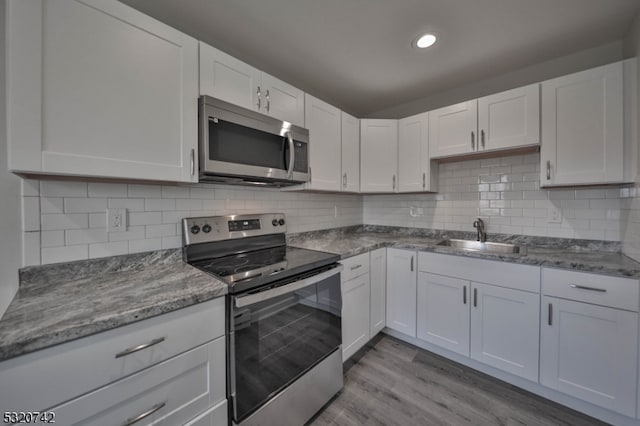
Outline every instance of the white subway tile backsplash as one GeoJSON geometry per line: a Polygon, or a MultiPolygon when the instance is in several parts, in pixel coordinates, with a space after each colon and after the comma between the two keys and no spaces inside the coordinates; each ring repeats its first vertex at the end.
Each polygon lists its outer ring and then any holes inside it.
{"type": "Polygon", "coordinates": [[[132,253],[149,251],[158,250],[162,249],[162,238],[154,238],[152,239],[147,239],[133,240],[129,241],[129,252],[132,253]]]}
{"type": "Polygon", "coordinates": [[[103,257],[120,255],[128,253],[129,246],[127,241],[118,241],[120,242],[115,242],[92,244],[89,245],[89,258],[96,258],[103,257]]]}
{"type": "Polygon", "coordinates": [[[23,221],[22,226],[24,231],[40,231],[41,227],[40,220],[40,197],[23,197],[22,201],[23,221]]]}
{"type": "Polygon", "coordinates": [[[85,213],[86,214],[43,214],[41,217],[41,222],[42,230],[55,230],[78,229],[89,228],[89,215],[85,213]]]}
{"type": "Polygon", "coordinates": [[[128,184],[128,198],[161,198],[162,192],[162,187],[158,185],[148,185],[128,184]]]}
{"type": "Polygon", "coordinates": [[[47,197],[87,197],[87,182],[63,181],[40,181],[40,195],[47,197]]]}
{"type": "Polygon", "coordinates": [[[41,247],[48,247],[65,246],[65,231],[61,230],[55,231],[41,231],[41,247]]]}
{"type": "Polygon", "coordinates": [[[106,213],[90,213],[89,216],[89,227],[92,228],[106,228],[107,226],[106,217],[106,213]]]}
{"type": "Polygon", "coordinates": [[[176,209],[176,200],[172,199],[145,199],[145,211],[151,212],[158,211],[171,211],[176,209]]]}
{"type": "Polygon", "coordinates": [[[108,237],[107,235],[106,228],[97,228],[93,229],[73,229],[65,231],[65,245],[69,246],[71,245],[84,244],[99,243],[108,241],[108,237]]]}
{"type": "Polygon", "coordinates": [[[176,229],[176,224],[163,224],[159,225],[146,225],[146,238],[152,238],[170,236],[175,236],[177,232],[176,229]]]}
{"type": "Polygon", "coordinates": [[[162,212],[130,212],[128,216],[128,222],[130,226],[145,225],[162,224],[162,212]]]}
{"type": "Polygon", "coordinates": [[[99,183],[89,182],[88,185],[88,193],[89,197],[106,197],[104,198],[113,197],[127,197],[127,184],[107,183],[99,183]]]}
{"type": "Polygon", "coordinates": [[[162,237],[162,248],[165,249],[170,249],[182,247],[181,246],[182,241],[180,236],[172,236],[170,237],[162,237]]]}
{"type": "Polygon", "coordinates": [[[39,265],[41,262],[41,232],[23,232],[22,256],[23,260],[22,259],[23,266],[39,265]]]}
{"type": "Polygon", "coordinates": [[[22,179],[21,183],[22,187],[22,195],[25,196],[36,196],[36,197],[40,195],[40,185],[38,180],[28,179],[22,179]]]}
{"type": "Polygon", "coordinates": [[[134,212],[140,212],[144,211],[145,207],[145,199],[121,199],[117,198],[115,199],[108,199],[108,208],[125,208],[129,211],[134,212]]]}
{"type": "Polygon", "coordinates": [[[46,213],[64,213],[64,198],[58,197],[41,197],[40,200],[41,209],[41,213],[45,214],[46,213]]]}
{"type": "Polygon", "coordinates": [[[64,213],[97,213],[105,211],[107,207],[107,199],[103,198],[64,198],[64,213]]]}
{"type": "Polygon", "coordinates": [[[42,255],[42,259],[41,257],[42,264],[46,264],[88,259],[88,245],[77,245],[73,246],[51,247],[41,249],[42,255]]]}
{"type": "Polygon", "coordinates": [[[163,199],[164,198],[179,199],[190,198],[190,188],[186,186],[162,186],[161,194],[163,199]]]}
{"type": "Polygon", "coordinates": [[[140,240],[145,238],[146,230],[145,226],[129,226],[125,232],[114,232],[108,233],[108,237],[109,241],[115,241],[136,240],[140,240]]]}

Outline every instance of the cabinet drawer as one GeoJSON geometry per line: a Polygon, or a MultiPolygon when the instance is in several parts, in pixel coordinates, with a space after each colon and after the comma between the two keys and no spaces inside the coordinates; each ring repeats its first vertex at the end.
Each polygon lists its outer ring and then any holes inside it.
{"type": "Polygon", "coordinates": [[[344,265],[344,269],[341,275],[341,280],[343,283],[361,275],[369,272],[369,253],[364,253],[359,255],[348,258],[340,261],[340,263],[344,265]]]}
{"type": "Polygon", "coordinates": [[[103,425],[124,425],[138,417],[142,419],[136,424],[143,425],[174,425],[183,424],[212,405],[225,400],[225,338],[221,337],[211,343],[197,348],[78,398],[51,409],[56,415],[56,423],[68,425],[78,424],[98,426],[103,425]]]}
{"type": "Polygon", "coordinates": [[[110,383],[224,335],[225,319],[224,297],[149,319],[8,360],[0,363],[0,411],[24,411],[43,410],[110,383]],[[162,339],[163,341],[127,355],[120,356],[128,349],[162,339]]]}
{"type": "Polygon", "coordinates": [[[543,268],[542,275],[542,290],[545,295],[599,305],[628,310],[637,312],[639,303],[639,284],[638,280],[578,272],[562,270],[543,268]]]}
{"type": "Polygon", "coordinates": [[[204,413],[199,415],[184,425],[185,426],[228,426],[227,415],[227,400],[225,400],[212,408],[211,408],[204,413]]]}

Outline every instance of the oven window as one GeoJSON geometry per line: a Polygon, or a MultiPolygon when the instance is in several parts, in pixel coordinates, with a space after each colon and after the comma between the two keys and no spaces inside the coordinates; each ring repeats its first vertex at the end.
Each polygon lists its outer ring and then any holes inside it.
{"type": "Polygon", "coordinates": [[[341,306],[342,306],[339,274],[317,284],[307,287],[298,291],[241,308],[234,308],[233,319],[232,357],[235,361],[235,421],[241,421],[277,393],[336,350],[341,344],[341,306]]]}
{"type": "Polygon", "coordinates": [[[280,136],[221,120],[216,123],[209,119],[209,160],[286,170],[285,164],[288,160],[288,144],[285,137],[280,136]]]}

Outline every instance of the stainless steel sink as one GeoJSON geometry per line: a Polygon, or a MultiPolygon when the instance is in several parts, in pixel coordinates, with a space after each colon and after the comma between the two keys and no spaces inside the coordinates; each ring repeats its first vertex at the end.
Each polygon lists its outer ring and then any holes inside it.
{"type": "Polygon", "coordinates": [[[480,251],[497,253],[520,254],[527,252],[525,248],[511,244],[500,243],[484,242],[469,240],[449,239],[437,243],[438,246],[443,246],[472,251],[480,251]]]}

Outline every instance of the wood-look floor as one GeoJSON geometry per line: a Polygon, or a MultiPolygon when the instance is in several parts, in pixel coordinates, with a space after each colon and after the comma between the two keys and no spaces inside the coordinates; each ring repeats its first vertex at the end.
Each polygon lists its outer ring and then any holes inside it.
{"type": "Polygon", "coordinates": [[[481,373],[386,335],[379,335],[345,364],[345,378],[344,389],[309,423],[314,426],[331,425],[400,425],[404,426],[417,425],[575,425],[585,426],[606,424],[481,373]]]}

